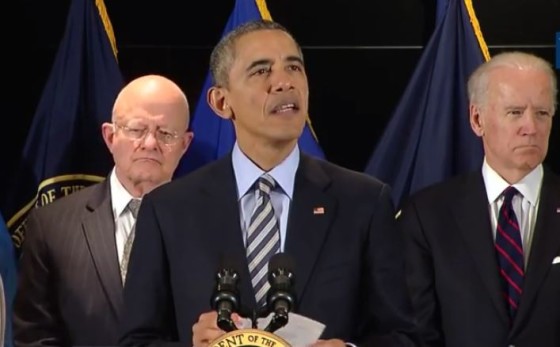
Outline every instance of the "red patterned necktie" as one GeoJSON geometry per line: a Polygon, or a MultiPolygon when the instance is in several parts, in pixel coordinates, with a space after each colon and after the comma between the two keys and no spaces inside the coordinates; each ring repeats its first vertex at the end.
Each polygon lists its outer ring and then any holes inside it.
{"type": "Polygon", "coordinates": [[[499,212],[496,234],[495,248],[497,253],[503,292],[511,321],[513,321],[519,305],[523,290],[524,270],[524,259],[522,242],[519,224],[512,205],[513,198],[518,192],[514,187],[510,186],[503,191],[504,200],[499,212]]]}

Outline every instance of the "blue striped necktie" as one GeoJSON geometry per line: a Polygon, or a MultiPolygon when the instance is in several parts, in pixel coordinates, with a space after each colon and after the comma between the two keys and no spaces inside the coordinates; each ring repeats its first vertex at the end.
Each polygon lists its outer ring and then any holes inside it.
{"type": "Polygon", "coordinates": [[[255,207],[250,222],[247,233],[247,244],[246,248],[250,274],[256,300],[258,307],[264,306],[266,302],[266,295],[270,286],[267,277],[269,259],[275,254],[280,251],[280,239],[278,222],[274,212],[270,197],[270,193],[274,188],[276,183],[272,177],[268,174],[264,174],[257,180],[256,187],[257,197],[255,207]]]}
{"type": "Polygon", "coordinates": [[[524,270],[524,256],[519,224],[513,208],[512,202],[513,198],[518,192],[514,187],[510,186],[503,191],[504,200],[499,212],[496,234],[495,248],[497,253],[499,266],[500,276],[502,284],[503,294],[511,321],[513,321],[519,305],[523,290],[524,270]]]}

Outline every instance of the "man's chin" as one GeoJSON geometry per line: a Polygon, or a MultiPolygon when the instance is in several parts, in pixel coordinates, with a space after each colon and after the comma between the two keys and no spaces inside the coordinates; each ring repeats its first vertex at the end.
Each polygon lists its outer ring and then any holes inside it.
{"type": "Polygon", "coordinates": [[[145,167],[143,168],[137,168],[131,173],[131,177],[133,181],[139,183],[137,184],[148,183],[156,184],[159,182],[163,181],[163,174],[160,169],[156,170],[145,167]]]}
{"type": "Polygon", "coordinates": [[[540,156],[530,156],[532,157],[528,157],[521,159],[523,160],[518,161],[517,168],[528,173],[533,170],[539,165],[541,164],[543,160],[542,160],[540,156]]]}
{"type": "Polygon", "coordinates": [[[296,142],[301,136],[303,132],[303,129],[286,129],[288,130],[279,131],[270,135],[270,137],[275,139],[276,142],[286,144],[284,143],[289,143],[296,142]]]}

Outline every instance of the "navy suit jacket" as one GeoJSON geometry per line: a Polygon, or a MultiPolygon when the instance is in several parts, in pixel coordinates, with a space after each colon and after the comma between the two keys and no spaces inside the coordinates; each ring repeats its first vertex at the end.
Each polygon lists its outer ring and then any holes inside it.
{"type": "Polygon", "coordinates": [[[417,313],[424,341],[430,346],[463,347],[495,347],[500,346],[533,347],[560,347],[560,263],[554,263],[554,259],[560,256],[560,178],[545,169],[530,255],[525,274],[523,293],[515,319],[510,327],[505,300],[502,296],[498,264],[491,227],[487,195],[481,173],[477,172],[425,189],[414,196],[403,210],[399,220],[404,232],[407,258],[407,278],[412,291],[413,305],[417,313]]]}
{"type": "MultiPolygon", "coordinates": [[[[396,231],[393,209],[388,186],[366,175],[344,169],[324,161],[317,160],[302,154],[295,181],[293,200],[290,207],[284,251],[295,259],[295,287],[298,303],[297,312],[327,324],[322,338],[340,338],[346,341],[374,346],[411,346],[409,334],[413,329],[406,293],[401,239],[396,231]],[[322,207],[325,213],[313,213],[316,207],[322,207]]],[[[215,283],[215,276],[222,254],[243,259],[240,287],[242,305],[253,309],[255,301],[248,271],[242,234],[236,184],[230,155],[201,169],[158,188],[144,198],[139,214],[125,291],[122,344],[133,346],[170,341],[181,342],[182,346],[192,344],[192,327],[202,313],[211,311],[210,299],[215,283]]]]}

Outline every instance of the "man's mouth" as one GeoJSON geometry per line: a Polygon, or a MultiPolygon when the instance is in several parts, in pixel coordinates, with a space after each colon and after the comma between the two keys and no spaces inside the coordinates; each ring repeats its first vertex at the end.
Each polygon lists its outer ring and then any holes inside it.
{"type": "Polygon", "coordinates": [[[295,103],[284,103],[278,105],[273,108],[271,113],[275,114],[292,113],[298,111],[299,109],[298,105],[295,103]]]}
{"type": "Polygon", "coordinates": [[[159,163],[161,162],[157,159],[148,157],[139,157],[141,158],[136,158],[135,161],[149,161],[159,163]]]}

